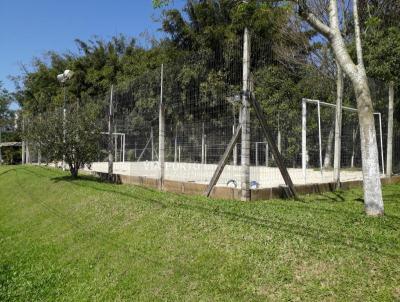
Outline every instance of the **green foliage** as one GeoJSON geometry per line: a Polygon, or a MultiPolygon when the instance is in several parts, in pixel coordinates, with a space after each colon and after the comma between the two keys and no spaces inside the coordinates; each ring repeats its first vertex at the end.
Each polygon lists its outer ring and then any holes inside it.
{"type": "Polygon", "coordinates": [[[368,32],[364,40],[364,51],[367,70],[369,75],[387,82],[392,81],[400,81],[400,28],[396,27],[385,28],[373,27],[369,33],[368,32]]]}
{"type": "Polygon", "coordinates": [[[0,164],[11,165],[16,164],[21,162],[21,148],[19,147],[3,147],[2,150],[2,156],[3,162],[0,164]]]}
{"type": "Polygon", "coordinates": [[[11,102],[11,96],[6,89],[3,88],[2,83],[1,81],[0,83],[0,127],[2,128],[8,125],[9,125],[10,121],[12,118],[12,113],[9,108],[9,106],[11,102]]]}
{"type": "Polygon", "coordinates": [[[156,8],[160,8],[165,6],[169,4],[170,2],[171,4],[171,0],[152,0],[153,7],[156,8]]]}
{"type": "Polygon", "coordinates": [[[24,134],[26,140],[35,143],[37,148],[48,162],[59,161],[65,157],[65,161],[68,165],[73,176],[77,176],[78,170],[86,164],[89,164],[98,158],[99,152],[98,142],[99,143],[104,124],[99,118],[100,106],[88,103],[81,106],[70,106],[65,115],[65,123],[64,118],[63,110],[59,109],[27,118],[29,122],[24,134]]]}

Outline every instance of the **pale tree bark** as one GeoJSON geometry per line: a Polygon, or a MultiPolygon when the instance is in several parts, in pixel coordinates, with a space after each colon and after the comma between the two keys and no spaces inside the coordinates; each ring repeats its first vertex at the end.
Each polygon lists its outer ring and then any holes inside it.
{"type": "Polygon", "coordinates": [[[358,13],[358,0],[353,0],[353,10],[357,63],[354,63],[348,51],[340,29],[338,10],[338,4],[336,0],[329,0],[329,26],[324,23],[315,16],[308,8],[305,0],[301,0],[297,2],[300,8],[299,13],[307,22],[329,40],[337,61],[340,66],[352,82],[356,96],[360,130],[362,161],[364,200],[366,214],[373,216],[382,215],[384,211],[379,168],[379,163],[377,143],[373,112],[373,107],[366,73],[363,60],[359,20],[358,13]]]}
{"type": "Polygon", "coordinates": [[[343,93],[344,89],[343,72],[341,66],[337,62],[337,82],[336,87],[337,91],[335,115],[335,136],[334,159],[334,181],[336,185],[336,188],[340,188],[340,179],[341,157],[341,146],[342,124],[342,111],[343,93]]]}
{"type": "Polygon", "coordinates": [[[386,169],[387,177],[391,177],[392,175],[392,162],[393,140],[393,122],[394,100],[394,83],[392,80],[389,84],[389,95],[388,116],[388,124],[387,145],[387,162],[386,160],[387,165],[386,169]]]}
{"type": "Polygon", "coordinates": [[[328,139],[326,146],[324,161],[324,168],[327,169],[332,167],[332,147],[334,136],[334,134],[335,122],[333,121],[330,128],[329,132],[328,139]]]}

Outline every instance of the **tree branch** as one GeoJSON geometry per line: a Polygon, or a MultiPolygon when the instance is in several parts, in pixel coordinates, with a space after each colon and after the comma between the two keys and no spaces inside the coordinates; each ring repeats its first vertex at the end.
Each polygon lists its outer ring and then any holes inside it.
{"type": "Polygon", "coordinates": [[[361,34],[359,21],[358,8],[358,0],[353,0],[353,12],[354,16],[355,36],[356,49],[357,57],[357,62],[359,66],[363,67],[364,65],[362,47],[361,38],[361,34]]]}
{"type": "Polygon", "coordinates": [[[299,15],[306,21],[315,29],[323,35],[328,39],[330,39],[332,34],[332,31],[330,27],[324,23],[314,14],[310,11],[307,5],[305,0],[295,0],[297,1],[293,1],[298,4],[299,8],[299,15]]]}

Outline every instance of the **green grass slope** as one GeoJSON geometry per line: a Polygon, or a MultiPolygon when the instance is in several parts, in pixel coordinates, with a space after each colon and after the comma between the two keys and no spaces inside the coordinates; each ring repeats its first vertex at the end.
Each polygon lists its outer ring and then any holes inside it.
{"type": "Polygon", "coordinates": [[[87,176],[74,181],[61,171],[39,167],[0,167],[0,301],[256,301],[296,300],[309,301],[392,301],[400,298],[400,186],[385,186],[384,193],[386,215],[382,218],[368,218],[364,215],[360,189],[308,197],[302,202],[279,200],[259,202],[222,201],[164,193],[138,187],[101,183],[87,176]]]}

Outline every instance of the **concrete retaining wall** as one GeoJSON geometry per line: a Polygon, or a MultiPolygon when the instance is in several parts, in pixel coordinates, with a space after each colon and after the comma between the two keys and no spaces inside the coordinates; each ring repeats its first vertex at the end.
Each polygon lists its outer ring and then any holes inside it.
{"type": "MultiPolygon", "coordinates": [[[[177,181],[165,180],[162,190],[168,192],[193,195],[201,195],[205,192],[207,185],[198,183],[177,181]]],[[[160,189],[160,183],[158,179],[138,176],[134,176],[114,174],[113,182],[123,184],[130,184],[153,188],[160,189]]],[[[251,190],[251,201],[285,198],[284,190],[280,187],[276,187],[272,188],[267,188],[251,190]]],[[[335,183],[330,183],[315,184],[303,185],[296,185],[295,187],[299,195],[313,194],[335,191],[335,183]]],[[[234,188],[215,186],[211,193],[211,198],[234,200],[240,200],[240,189],[234,188]]],[[[341,188],[345,190],[362,186],[362,181],[346,181],[341,183],[341,188]]],[[[391,178],[382,178],[382,184],[396,184],[400,183],[400,176],[394,176],[391,178]]],[[[92,172],[96,175],[105,180],[107,179],[107,174],[100,172],[92,172]]]]}

